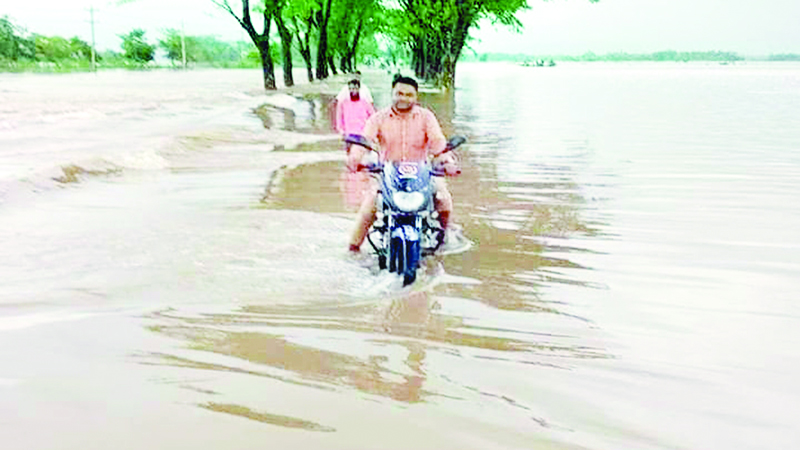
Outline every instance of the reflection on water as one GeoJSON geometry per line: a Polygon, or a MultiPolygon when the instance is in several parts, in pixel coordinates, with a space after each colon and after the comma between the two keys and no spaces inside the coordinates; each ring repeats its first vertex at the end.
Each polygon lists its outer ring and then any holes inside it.
{"type": "Polygon", "coordinates": [[[290,417],[254,411],[244,406],[228,404],[221,404],[210,402],[198,406],[211,411],[223,413],[241,417],[260,422],[290,428],[297,428],[311,431],[332,432],[336,431],[334,428],[328,427],[306,420],[290,417]]]}
{"type": "Polygon", "coordinates": [[[466,347],[490,352],[481,357],[497,360],[522,362],[557,368],[559,358],[603,358],[602,350],[562,343],[567,341],[558,336],[511,329],[507,330],[469,323],[457,314],[441,312],[443,300],[425,291],[416,291],[383,301],[307,304],[299,306],[253,305],[228,313],[206,314],[187,316],[175,311],[160,312],[151,316],[153,331],[188,342],[189,348],[253,363],[258,369],[244,369],[235,365],[197,361],[165,354],[154,354],[151,362],[199,369],[229,371],[279,378],[288,382],[312,386],[349,386],[363,392],[405,402],[419,402],[431,395],[440,396],[449,394],[424,388],[426,377],[426,358],[429,351],[459,357],[466,347]],[[506,353],[518,353],[520,358],[502,356],[506,353]],[[404,350],[406,356],[398,358],[397,348],[404,350]]]}
{"type": "Polygon", "coordinates": [[[253,109],[253,113],[261,120],[264,128],[316,134],[326,134],[331,132],[331,121],[329,111],[331,102],[334,97],[326,94],[307,94],[303,96],[289,96],[282,94],[276,94],[273,98],[274,102],[263,104],[253,109]]]}

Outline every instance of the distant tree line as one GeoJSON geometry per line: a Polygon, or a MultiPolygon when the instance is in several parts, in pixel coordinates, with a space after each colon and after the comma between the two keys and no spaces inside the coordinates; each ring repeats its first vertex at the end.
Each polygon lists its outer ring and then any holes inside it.
{"type": "MultiPolygon", "coordinates": [[[[172,64],[181,64],[183,60],[184,46],[187,63],[231,67],[258,67],[258,58],[254,58],[255,48],[252,44],[244,42],[236,43],[223,42],[211,36],[183,36],[183,44],[181,34],[173,29],[164,30],[162,38],[154,43],[148,42],[145,31],[140,29],[135,29],[126,34],[119,35],[121,40],[120,51],[105,51],[95,56],[102,67],[145,67],[154,61],[158,48],[162,49],[172,64]]],[[[77,37],[68,38],[27,33],[25,29],[16,25],[7,17],[1,17],[0,22],[0,69],[11,70],[43,66],[47,68],[64,69],[89,69],[92,49],[88,43],[77,37]]]]}
{"type": "Polygon", "coordinates": [[[800,54],[772,54],[767,57],[767,60],[772,61],[800,61],[800,54]]]}
{"type": "Polygon", "coordinates": [[[569,55],[540,55],[496,53],[471,53],[464,56],[461,61],[480,62],[523,62],[541,59],[547,60],[585,62],[602,61],[612,62],[617,61],[666,61],[679,62],[702,61],[731,62],[747,60],[784,61],[800,61],[800,54],[773,54],[765,56],[746,57],[734,52],[717,51],[691,52],[680,52],[668,50],[651,53],[629,53],[621,52],[605,54],[597,54],[590,52],[577,56],[569,55]]]}

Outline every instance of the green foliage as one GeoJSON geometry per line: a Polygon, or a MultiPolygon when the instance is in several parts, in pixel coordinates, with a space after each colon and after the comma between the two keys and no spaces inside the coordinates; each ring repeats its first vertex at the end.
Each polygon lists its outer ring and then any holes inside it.
{"type": "Polygon", "coordinates": [[[36,59],[54,62],[58,60],[70,58],[72,53],[69,41],[65,38],[56,36],[50,37],[38,35],[34,36],[36,51],[36,59]]]}
{"type": "Polygon", "coordinates": [[[91,56],[91,48],[89,44],[75,37],[68,40],[62,37],[56,36],[49,37],[40,35],[34,35],[33,39],[35,44],[35,55],[37,60],[53,62],[57,63],[66,60],[90,60],[91,56]]]}
{"type": "MultiPolygon", "coordinates": [[[[182,61],[183,53],[181,39],[181,33],[174,29],[168,29],[164,31],[164,35],[157,45],[167,52],[167,58],[171,60],[173,63],[182,61]]],[[[186,55],[187,61],[196,61],[195,50],[195,45],[192,37],[187,36],[184,40],[186,48],[186,55]]]]}
{"type": "Polygon", "coordinates": [[[71,56],[76,59],[91,60],[92,49],[90,45],[86,42],[82,40],[77,37],[70,38],[70,47],[72,51],[71,56]]]}
{"type": "Polygon", "coordinates": [[[123,48],[125,58],[139,64],[143,64],[154,60],[155,46],[147,43],[144,37],[145,31],[141,29],[135,29],[125,35],[118,35],[122,40],[122,50],[123,48]]]}
{"type": "MultiPolygon", "coordinates": [[[[229,65],[240,60],[242,55],[240,51],[235,44],[221,41],[212,36],[184,36],[183,41],[185,45],[186,55],[187,62],[202,63],[207,63],[213,65],[229,65]]],[[[182,62],[183,55],[182,52],[181,33],[173,29],[166,29],[163,37],[159,42],[159,47],[165,50],[169,59],[174,63],[182,62]]]]}
{"type": "Polygon", "coordinates": [[[800,61],[800,54],[771,54],[766,58],[770,61],[800,61]]]}
{"type": "Polygon", "coordinates": [[[744,58],[733,52],[714,51],[698,52],[679,52],[670,50],[644,54],[631,54],[623,52],[612,53],[603,55],[596,55],[590,52],[577,57],[565,57],[555,58],[562,60],[585,61],[664,61],[678,62],[701,61],[727,61],[727,62],[744,60],[744,58]]]}
{"type": "Polygon", "coordinates": [[[386,27],[387,23],[385,19],[384,10],[379,0],[339,0],[334,2],[329,27],[329,51],[341,59],[342,70],[354,70],[357,63],[363,61],[367,55],[359,50],[366,44],[374,53],[377,49],[377,43],[374,36],[386,27]]]}
{"type": "Polygon", "coordinates": [[[701,52],[678,52],[669,50],[650,53],[629,53],[621,52],[598,55],[592,52],[588,52],[578,56],[562,55],[541,55],[521,54],[487,53],[466,56],[463,60],[468,61],[495,62],[525,62],[535,60],[546,60],[588,62],[602,61],[607,62],[640,61],[686,62],[693,61],[707,61],[730,62],[744,60],[742,56],[732,52],[713,51],[701,52]]]}
{"type": "Polygon", "coordinates": [[[5,59],[13,61],[17,61],[21,59],[33,59],[35,56],[35,46],[33,40],[23,37],[24,31],[12,23],[6,15],[0,18],[0,61],[5,59]]]}
{"type": "Polygon", "coordinates": [[[470,38],[470,30],[475,28],[480,21],[485,20],[519,29],[522,25],[516,17],[516,13],[529,8],[526,0],[399,0],[399,6],[389,16],[396,43],[407,45],[412,53],[412,64],[415,73],[418,77],[433,81],[440,86],[450,88],[454,86],[456,63],[470,38]]]}

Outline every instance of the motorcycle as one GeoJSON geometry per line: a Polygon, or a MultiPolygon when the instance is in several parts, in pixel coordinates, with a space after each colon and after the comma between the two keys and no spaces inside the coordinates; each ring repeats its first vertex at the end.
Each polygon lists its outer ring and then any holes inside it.
{"type": "MultiPolygon", "coordinates": [[[[446,172],[443,165],[434,166],[426,162],[390,162],[359,165],[358,169],[370,172],[378,179],[378,190],[376,218],[367,234],[367,239],[377,256],[379,268],[403,276],[403,286],[411,285],[416,279],[417,273],[422,257],[432,254],[443,244],[445,231],[438,220],[438,214],[434,207],[434,192],[433,177],[458,174],[446,172]]],[[[348,143],[360,145],[372,151],[378,152],[362,135],[350,135],[345,138],[348,143]]],[[[448,141],[445,152],[454,151],[467,140],[462,136],[455,136],[448,141]]]]}

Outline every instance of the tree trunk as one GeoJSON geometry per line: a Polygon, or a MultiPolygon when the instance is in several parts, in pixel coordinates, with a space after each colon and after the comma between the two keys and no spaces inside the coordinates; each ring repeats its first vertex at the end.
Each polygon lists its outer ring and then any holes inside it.
{"type": "Polygon", "coordinates": [[[342,62],[340,65],[343,71],[354,72],[356,68],[356,53],[363,25],[364,17],[362,16],[359,20],[353,40],[348,46],[346,55],[342,55],[342,62]]]}
{"type": "Polygon", "coordinates": [[[327,61],[333,75],[338,75],[338,72],[334,63],[334,57],[333,55],[329,55],[327,59],[327,61]]]}
{"type": "MultiPolygon", "coordinates": [[[[306,27],[305,36],[298,36],[299,49],[305,63],[307,73],[308,81],[311,82],[314,80],[313,69],[311,60],[310,45],[311,30],[313,25],[313,15],[310,14],[306,21],[306,27]]],[[[299,30],[297,23],[295,20],[295,28],[299,30]]]]}
{"type": "Polygon", "coordinates": [[[273,12],[270,8],[269,10],[264,11],[264,30],[262,34],[258,36],[256,44],[259,50],[262,62],[265,89],[270,90],[275,90],[277,89],[275,80],[274,65],[270,51],[270,43],[269,38],[273,12]]]}
{"type": "Polygon", "coordinates": [[[258,34],[254,28],[251,19],[249,0],[242,0],[242,17],[236,15],[228,3],[224,1],[219,5],[234,17],[240,25],[246,32],[258,49],[261,57],[262,62],[264,85],[265,89],[270,90],[276,90],[274,71],[274,65],[270,53],[270,46],[269,37],[272,17],[274,12],[272,8],[265,10],[263,14],[264,20],[264,30],[262,34],[258,34]]]}
{"type": "Polygon", "coordinates": [[[328,65],[329,61],[327,36],[327,32],[328,22],[330,18],[332,4],[332,0],[326,0],[325,6],[325,10],[321,12],[319,20],[319,36],[317,56],[316,75],[318,79],[324,79],[328,77],[328,65]]]}
{"type": "Polygon", "coordinates": [[[280,10],[276,11],[275,19],[281,40],[284,84],[286,87],[290,87],[294,85],[293,76],[293,65],[291,48],[292,46],[293,36],[285,25],[280,10]]]}
{"type": "Polygon", "coordinates": [[[467,13],[460,14],[454,31],[450,37],[450,41],[445,51],[446,55],[443,62],[441,76],[441,87],[448,92],[455,89],[456,65],[467,39],[469,27],[472,22],[472,16],[467,13]]]}
{"type": "Polygon", "coordinates": [[[261,57],[263,70],[264,86],[266,90],[277,90],[274,70],[274,64],[270,52],[270,48],[268,39],[262,39],[258,44],[258,49],[261,57]]]}
{"type": "Polygon", "coordinates": [[[440,79],[439,84],[444,90],[449,91],[453,89],[455,85],[456,62],[455,58],[448,58],[443,65],[443,69],[440,74],[440,79]]]}

